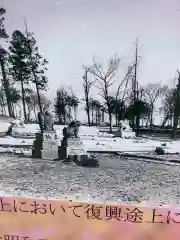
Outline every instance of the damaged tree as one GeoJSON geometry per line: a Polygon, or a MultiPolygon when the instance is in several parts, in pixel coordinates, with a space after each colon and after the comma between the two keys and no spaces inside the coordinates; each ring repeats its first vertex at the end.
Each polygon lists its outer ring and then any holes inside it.
{"type": "Polygon", "coordinates": [[[159,83],[155,84],[148,84],[144,87],[141,89],[142,95],[147,103],[149,103],[150,109],[150,114],[149,118],[150,126],[152,126],[153,122],[153,116],[155,103],[161,95],[163,91],[163,89],[159,83]]]}
{"type": "Polygon", "coordinates": [[[85,109],[87,113],[88,121],[89,128],[91,124],[90,121],[90,95],[89,97],[91,87],[93,86],[94,81],[90,80],[88,77],[88,73],[90,72],[91,68],[85,67],[84,68],[83,84],[83,85],[85,97],[85,102],[86,104],[85,109]]]}
{"type": "Polygon", "coordinates": [[[109,91],[110,87],[117,81],[114,78],[117,72],[119,65],[120,59],[116,57],[114,57],[109,60],[108,67],[106,72],[104,71],[102,65],[94,61],[94,64],[90,71],[91,74],[95,77],[97,84],[97,86],[100,90],[100,94],[103,98],[105,101],[105,103],[107,106],[108,113],[110,126],[110,133],[112,133],[112,116],[111,99],[109,93],[109,91]]]}

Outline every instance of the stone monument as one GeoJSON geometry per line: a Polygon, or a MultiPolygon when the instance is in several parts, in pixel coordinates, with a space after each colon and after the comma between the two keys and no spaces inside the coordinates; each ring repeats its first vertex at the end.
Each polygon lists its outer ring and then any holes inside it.
{"type": "Polygon", "coordinates": [[[39,122],[40,132],[36,133],[36,138],[33,145],[32,157],[37,158],[53,160],[58,159],[58,150],[57,135],[55,129],[54,131],[53,122],[53,117],[47,110],[43,116],[41,113],[38,113],[38,118],[39,122]]]}
{"type": "Polygon", "coordinates": [[[81,162],[82,160],[83,159],[88,158],[87,155],[87,153],[83,144],[80,140],[79,133],[79,128],[81,125],[82,124],[78,121],[73,121],[67,126],[69,127],[64,127],[63,132],[63,138],[61,142],[61,147],[59,147],[59,159],[63,160],[64,159],[72,159],[81,162]]]}
{"type": "Polygon", "coordinates": [[[25,125],[22,119],[14,119],[14,120],[10,122],[10,125],[8,129],[5,134],[8,136],[11,136],[15,134],[15,135],[19,132],[18,129],[19,128],[24,128],[25,126],[25,125]]]}

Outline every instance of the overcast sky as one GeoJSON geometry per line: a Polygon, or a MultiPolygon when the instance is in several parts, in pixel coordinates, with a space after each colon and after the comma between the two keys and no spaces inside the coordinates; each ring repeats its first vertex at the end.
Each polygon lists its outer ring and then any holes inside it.
{"type": "Polygon", "coordinates": [[[24,30],[24,20],[26,16],[29,31],[35,32],[42,56],[49,58],[49,68],[48,73],[50,90],[49,95],[53,97],[57,88],[63,84],[72,85],[77,94],[83,96],[82,87],[82,74],[83,76],[82,64],[90,64],[94,55],[99,60],[105,63],[111,55],[116,53],[123,59],[120,68],[119,78],[122,77],[128,63],[132,61],[135,47],[134,43],[136,38],[139,38],[140,51],[141,60],[138,72],[138,76],[141,83],[155,82],[160,81],[165,83],[174,78],[177,68],[180,68],[180,0],[79,0],[40,0],[0,0],[0,2],[7,10],[6,20],[5,24],[9,33],[16,29],[24,30]]]}

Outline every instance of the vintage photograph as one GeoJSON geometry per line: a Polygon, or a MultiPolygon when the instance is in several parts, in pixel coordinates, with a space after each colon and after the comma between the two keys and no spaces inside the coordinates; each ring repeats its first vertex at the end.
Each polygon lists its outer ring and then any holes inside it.
{"type": "Polygon", "coordinates": [[[131,204],[180,206],[180,59],[180,33],[179,29],[180,15],[180,2],[173,0],[169,1],[157,0],[148,1],[138,0],[90,0],[0,0],[0,186],[0,196],[17,196],[40,199],[70,199],[81,201],[100,203],[131,204]]]}

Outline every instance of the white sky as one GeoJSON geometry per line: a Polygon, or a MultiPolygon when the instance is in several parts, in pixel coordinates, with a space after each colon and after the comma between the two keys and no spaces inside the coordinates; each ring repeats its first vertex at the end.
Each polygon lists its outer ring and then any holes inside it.
{"type": "Polygon", "coordinates": [[[122,61],[118,78],[122,77],[127,67],[128,62],[132,61],[134,55],[135,41],[136,37],[139,37],[141,61],[138,76],[141,83],[145,83],[161,81],[165,83],[173,79],[176,73],[176,69],[180,67],[180,33],[179,29],[180,17],[180,2],[175,0],[93,0],[89,1],[83,0],[59,0],[59,4],[54,0],[0,0],[0,2],[7,10],[6,20],[5,24],[9,33],[16,29],[24,30],[24,20],[26,15],[29,31],[35,32],[41,52],[49,61],[49,68],[48,72],[49,82],[49,97],[54,98],[56,89],[62,85],[72,85],[76,93],[80,98],[83,97],[82,84],[82,74],[83,76],[82,64],[91,64],[93,56],[105,63],[109,57],[115,53],[122,57],[122,61]]]}

